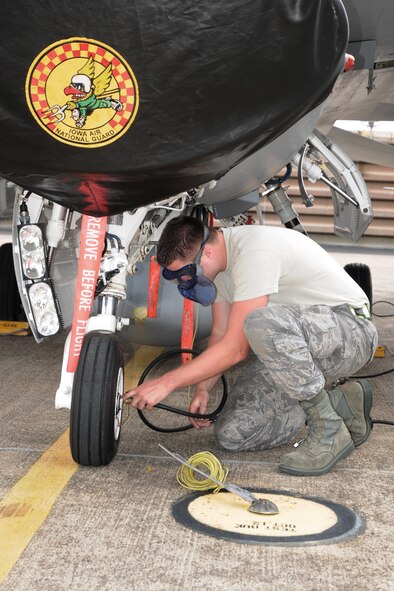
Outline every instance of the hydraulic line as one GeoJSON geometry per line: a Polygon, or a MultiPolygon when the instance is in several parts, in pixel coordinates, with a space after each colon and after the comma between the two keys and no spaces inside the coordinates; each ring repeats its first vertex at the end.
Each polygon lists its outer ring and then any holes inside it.
{"type": "Polygon", "coordinates": [[[274,177],[270,179],[265,183],[267,187],[270,186],[277,186],[281,184],[285,181],[290,177],[292,171],[292,167],[291,163],[288,163],[286,167],[286,171],[283,176],[279,177],[274,177]]]}

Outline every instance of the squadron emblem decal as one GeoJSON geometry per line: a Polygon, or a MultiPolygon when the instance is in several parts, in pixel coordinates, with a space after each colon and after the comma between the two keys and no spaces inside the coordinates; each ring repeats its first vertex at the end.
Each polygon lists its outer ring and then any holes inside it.
{"type": "Polygon", "coordinates": [[[26,99],[32,115],[41,127],[53,137],[62,142],[75,147],[91,148],[104,146],[120,138],[129,128],[136,116],[139,102],[138,87],[134,73],[126,61],[112,48],[98,41],[84,38],[72,38],[56,42],[42,51],[30,66],[26,81],[26,99]]]}

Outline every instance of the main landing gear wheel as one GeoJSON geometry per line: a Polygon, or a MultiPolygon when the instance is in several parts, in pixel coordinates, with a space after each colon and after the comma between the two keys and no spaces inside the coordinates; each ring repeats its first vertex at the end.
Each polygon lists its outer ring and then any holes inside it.
{"type": "Polygon", "coordinates": [[[120,438],[123,405],[124,383],[124,369],[123,358],[115,335],[96,332],[92,332],[85,336],[76,373],[75,372],[70,418],[70,444],[72,456],[76,463],[88,466],[97,466],[109,464],[117,452],[120,438]]]}
{"type": "Polygon", "coordinates": [[[17,285],[14,268],[12,249],[12,243],[5,243],[0,248],[0,320],[11,321],[26,321],[26,320],[17,285]]]}
{"type": "Polygon", "coordinates": [[[367,296],[370,304],[370,308],[372,311],[372,296],[373,296],[371,272],[369,266],[365,264],[361,263],[348,263],[344,268],[347,272],[361,288],[367,296]]]}

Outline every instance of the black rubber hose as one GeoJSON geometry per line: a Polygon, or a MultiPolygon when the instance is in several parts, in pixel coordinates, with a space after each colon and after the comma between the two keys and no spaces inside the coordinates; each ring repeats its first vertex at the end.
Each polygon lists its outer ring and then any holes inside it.
{"type": "Polygon", "coordinates": [[[387,425],[394,426],[394,421],[384,420],[372,420],[372,424],[382,424],[387,425]]]}
{"type": "MultiPolygon", "coordinates": [[[[226,402],[228,394],[228,388],[226,378],[222,374],[221,379],[223,386],[223,393],[221,402],[213,412],[208,414],[193,413],[163,404],[159,403],[153,407],[191,418],[214,420],[223,408],[226,402]]],[[[171,350],[163,353],[157,357],[146,367],[139,380],[138,386],[142,384],[151,370],[160,362],[170,357],[184,353],[198,355],[197,351],[190,349],[180,349],[171,350]]],[[[137,409],[137,411],[142,421],[150,428],[156,431],[169,433],[174,432],[181,432],[193,428],[191,424],[186,425],[182,427],[172,428],[163,428],[155,426],[149,421],[141,410],[137,409]]]]}
{"type": "Polygon", "coordinates": [[[389,374],[390,373],[394,371],[394,368],[392,368],[376,374],[372,374],[361,376],[358,375],[354,376],[348,376],[352,379],[365,379],[378,377],[389,374]]]}

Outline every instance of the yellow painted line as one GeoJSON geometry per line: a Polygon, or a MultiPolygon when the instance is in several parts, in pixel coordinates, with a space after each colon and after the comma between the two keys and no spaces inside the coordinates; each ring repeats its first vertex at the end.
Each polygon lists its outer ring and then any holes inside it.
{"type": "Polygon", "coordinates": [[[149,364],[152,361],[163,352],[164,348],[163,347],[145,346],[140,346],[125,367],[125,391],[134,388],[137,384],[143,372],[149,364]]]}
{"type": "Polygon", "coordinates": [[[69,447],[69,431],[67,430],[34,464],[25,476],[21,478],[0,503],[0,585],[8,574],[48,515],[57,498],[79,467],[72,459],[69,447]]]}
{"type": "MultiPolygon", "coordinates": [[[[36,462],[0,502],[0,585],[6,577],[45,520],[60,494],[79,467],[72,459],[69,446],[69,430],[67,430],[36,462]]],[[[144,346],[139,348],[125,368],[125,390],[135,387],[143,371],[150,362],[163,352],[163,347],[144,346]]]]}

